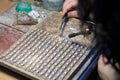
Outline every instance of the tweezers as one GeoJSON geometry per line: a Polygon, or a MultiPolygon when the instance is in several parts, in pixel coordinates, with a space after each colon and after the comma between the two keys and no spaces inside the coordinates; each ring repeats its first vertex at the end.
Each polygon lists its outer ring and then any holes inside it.
{"type": "Polygon", "coordinates": [[[59,34],[60,32],[59,36],[62,37],[65,26],[68,20],[67,16],[67,12],[63,17],[62,22],[60,27],[60,31],[59,34]]]}

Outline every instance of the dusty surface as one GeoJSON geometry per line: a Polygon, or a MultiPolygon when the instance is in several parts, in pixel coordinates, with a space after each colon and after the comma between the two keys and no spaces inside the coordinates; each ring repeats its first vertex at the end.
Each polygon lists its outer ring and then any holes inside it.
{"type": "MultiPolygon", "coordinates": [[[[53,34],[58,36],[59,34],[59,29],[61,25],[62,18],[61,13],[56,12],[52,12],[54,13],[49,14],[47,18],[41,23],[36,26],[39,28],[45,30],[53,34]]],[[[81,31],[81,21],[77,19],[73,18],[72,18],[70,19],[69,19],[66,25],[65,29],[63,33],[63,35],[67,35],[72,33],[76,33],[81,31]]],[[[82,35],[81,35],[71,38],[68,39],[71,40],[71,41],[86,45],[91,46],[93,44],[92,40],[94,35],[92,34],[86,36],[82,35]]]]}

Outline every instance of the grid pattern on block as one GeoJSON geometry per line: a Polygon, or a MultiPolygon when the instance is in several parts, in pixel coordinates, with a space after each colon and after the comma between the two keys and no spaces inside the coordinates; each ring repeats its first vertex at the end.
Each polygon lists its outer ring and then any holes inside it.
{"type": "Polygon", "coordinates": [[[2,64],[15,71],[24,75],[24,74],[29,77],[33,79],[48,80],[64,80],[68,79],[75,70],[82,62],[86,57],[89,54],[90,50],[87,46],[74,43],[71,42],[67,40],[61,41],[59,41],[54,38],[53,39],[53,35],[45,31],[37,29],[31,31],[26,34],[19,40],[8,50],[3,54],[0,57],[0,62],[1,66],[2,64]]]}

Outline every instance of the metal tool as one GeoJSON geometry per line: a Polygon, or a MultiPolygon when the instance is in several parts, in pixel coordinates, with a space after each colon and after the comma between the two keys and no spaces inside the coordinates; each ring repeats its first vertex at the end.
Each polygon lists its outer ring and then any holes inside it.
{"type": "Polygon", "coordinates": [[[77,32],[79,33],[74,33],[67,35],[62,36],[62,40],[69,39],[67,38],[71,38],[81,35],[85,35],[83,36],[90,34],[91,33],[89,29],[87,28],[86,27],[85,31],[77,32]]]}
{"type": "Polygon", "coordinates": [[[67,20],[68,22],[67,14],[67,12],[63,17],[60,29],[60,33],[59,35],[61,38],[63,33],[67,20]]]}
{"type": "Polygon", "coordinates": [[[87,21],[84,23],[88,26],[84,28],[79,32],[78,33],[74,33],[67,35],[61,36],[63,41],[64,40],[66,39],[76,37],[74,36],[85,35],[83,36],[91,34],[93,31],[94,33],[95,27],[96,24],[93,22],[91,21],[87,21]]]}

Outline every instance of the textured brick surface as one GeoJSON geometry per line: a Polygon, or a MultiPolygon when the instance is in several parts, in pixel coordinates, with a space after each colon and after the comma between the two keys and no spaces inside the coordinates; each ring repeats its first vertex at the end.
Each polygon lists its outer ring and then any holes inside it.
{"type": "Polygon", "coordinates": [[[4,53],[10,46],[20,38],[23,34],[23,33],[15,29],[11,28],[1,25],[0,26],[0,54],[4,53]]]}

